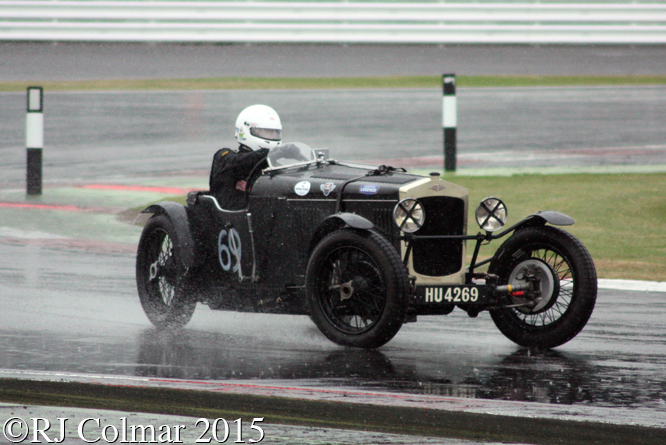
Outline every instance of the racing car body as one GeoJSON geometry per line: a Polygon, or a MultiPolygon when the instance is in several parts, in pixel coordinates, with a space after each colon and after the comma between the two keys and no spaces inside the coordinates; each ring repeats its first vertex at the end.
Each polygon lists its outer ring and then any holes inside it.
{"type": "Polygon", "coordinates": [[[574,236],[554,226],[574,223],[568,216],[551,211],[531,215],[505,230],[506,204],[490,197],[478,206],[475,218],[484,231],[467,236],[468,190],[443,179],[436,172],[426,177],[390,167],[361,165],[330,160],[325,150],[314,150],[304,144],[294,143],[270,152],[267,166],[247,191],[247,209],[226,211],[209,191],[189,193],[186,206],[173,202],[156,203],[143,211],[154,214],[144,227],[138,249],[136,272],[140,300],[149,319],[159,327],[182,326],[188,322],[198,302],[215,309],[309,315],[327,337],[340,345],[376,348],[392,339],[404,322],[415,321],[418,315],[448,314],[457,306],[472,316],[488,309],[498,328],[515,343],[532,347],[555,347],[573,338],[587,324],[596,300],[596,273],[590,254],[574,236]],[[510,235],[491,259],[477,263],[480,244],[510,235]],[[284,147],[290,146],[291,158],[284,158],[284,147]],[[480,273],[476,270],[488,262],[488,272],[480,273]],[[471,264],[466,265],[470,243],[471,264]]]}

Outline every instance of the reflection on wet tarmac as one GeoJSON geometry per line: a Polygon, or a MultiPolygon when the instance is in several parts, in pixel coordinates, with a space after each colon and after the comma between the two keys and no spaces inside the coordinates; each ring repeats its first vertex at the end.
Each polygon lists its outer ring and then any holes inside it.
{"type": "MultiPolygon", "coordinates": [[[[323,351],[289,359],[279,352],[272,354],[269,350],[248,352],[237,345],[232,346],[225,336],[186,332],[175,334],[148,329],[141,333],[139,351],[135,375],[153,377],[220,380],[239,379],[315,380],[326,386],[335,385],[396,392],[470,398],[523,401],[556,404],[593,404],[601,406],[628,406],[647,403],[640,382],[624,380],[620,385],[610,385],[603,367],[595,367],[582,358],[556,350],[536,351],[521,348],[501,359],[481,372],[473,365],[452,376],[431,375],[419,371],[416,366],[400,361],[396,364],[382,351],[346,349],[331,352],[323,351]],[[226,347],[201,347],[202,344],[230,345],[226,347]]],[[[653,393],[657,402],[666,388],[666,383],[662,381],[662,391],[653,393]]]]}
{"type": "Polygon", "coordinates": [[[483,398],[527,401],[558,404],[589,403],[593,401],[592,390],[593,371],[584,361],[554,350],[538,351],[534,352],[522,349],[502,360],[496,370],[482,387],[479,396],[483,398]]]}
{"type": "Polygon", "coordinates": [[[212,311],[201,305],[186,328],[176,332],[161,332],[150,326],[140,307],[133,282],[134,255],[52,248],[0,242],[0,303],[4,309],[0,313],[0,369],[88,373],[185,379],[293,382],[293,386],[361,388],[370,391],[560,404],[582,404],[601,407],[642,407],[662,415],[666,414],[666,343],[664,339],[666,300],[662,294],[602,290],[593,318],[578,338],[556,350],[533,351],[516,347],[499,333],[485,313],[472,320],[459,310],[447,316],[420,317],[417,323],[407,324],[391,342],[379,350],[371,351],[343,348],[326,340],[307,317],[212,311]]]}
{"type": "Polygon", "coordinates": [[[4,350],[0,360],[0,368],[103,373],[165,378],[211,380],[292,380],[297,384],[308,381],[308,385],[353,387],[371,390],[456,397],[563,404],[589,404],[597,406],[662,406],[666,380],[651,381],[650,377],[609,371],[607,364],[594,364],[590,358],[557,350],[535,351],[519,348],[507,355],[468,361],[464,366],[442,359],[437,369],[419,367],[413,357],[397,351],[342,349],[302,349],[297,346],[265,344],[255,338],[186,329],[175,333],[146,328],[137,332],[135,348],[130,342],[104,343],[96,339],[79,339],[63,335],[46,335],[36,332],[0,332],[4,350]],[[450,374],[440,372],[446,368],[454,370],[450,374]]]}
{"type": "Polygon", "coordinates": [[[149,329],[140,334],[140,345],[136,375],[144,376],[195,379],[344,379],[352,381],[357,380],[361,382],[370,380],[391,381],[402,376],[406,377],[414,372],[404,370],[396,370],[387,356],[376,350],[364,350],[348,349],[329,351],[308,351],[302,356],[282,350],[248,350],[228,336],[193,332],[170,333],[149,329]],[[201,344],[218,346],[202,348],[201,344]]]}

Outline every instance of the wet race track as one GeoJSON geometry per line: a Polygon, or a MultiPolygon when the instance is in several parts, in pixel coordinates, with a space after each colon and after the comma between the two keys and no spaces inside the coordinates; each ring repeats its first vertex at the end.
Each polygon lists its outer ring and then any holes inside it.
{"type": "MultiPolygon", "coordinates": [[[[45,102],[44,195],[25,200],[23,129],[25,95],[0,92],[1,132],[0,211],[0,336],[3,346],[0,367],[8,374],[22,370],[261,382],[266,381],[325,388],[352,388],[397,393],[631,409],[645,425],[666,426],[666,317],[666,293],[602,289],[590,323],[574,340],[553,351],[535,352],[517,347],[501,335],[485,312],[474,320],[458,309],[448,316],[419,317],[418,323],[406,324],[391,342],[377,351],[345,349],[327,341],[307,317],[216,312],[200,305],[187,328],[175,334],[158,331],[149,324],[139,304],[134,279],[135,248],[141,229],[121,217],[122,212],[192,188],[205,188],[212,153],[220,146],[233,146],[232,127],[237,112],[248,103],[264,102],[275,107],[283,119],[285,139],[302,140],[315,147],[330,147],[334,158],[375,160],[410,157],[413,166],[441,165],[441,94],[438,90],[359,91],[104,93],[46,93],[45,102]]],[[[462,169],[515,168],[517,161],[532,167],[638,167],[647,170],[666,163],[666,130],[662,124],[666,87],[631,88],[459,89],[459,165],[462,169]]]]}
{"type": "Polygon", "coordinates": [[[396,337],[380,350],[370,351],[341,348],[327,341],[307,317],[212,311],[201,305],[186,329],[177,333],[159,332],[145,319],[134,287],[134,257],[130,252],[103,253],[104,245],[51,245],[36,235],[12,238],[5,231],[1,246],[2,306],[0,337],[3,345],[0,366],[6,372],[30,370],[186,379],[227,380],[261,385],[263,380],[293,386],[371,390],[403,394],[434,395],[586,406],[631,408],[644,422],[663,426],[666,415],[666,377],[663,372],[666,359],[664,340],[666,301],[663,293],[601,290],[592,320],[577,338],[555,350],[536,352],[516,347],[499,333],[486,313],[473,320],[460,310],[446,316],[419,317],[418,323],[406,324],[396,337]]]}
{"type": "MultiPolygon", "coordinates": [[[[313,147],[328,147],[335,158],[380,161],[409,157],[408,166],[442,165],[442,102],[440,90],[406,90],[164,92],[82,93],[46,93],[44,98],[45,118],[44,180],[86,180],[188,170],[208,170],[213,151],[222,146],[234,147],[233,126],[237,113],[248,103],[267,103],[279,111],[284,127],[284,139],[302,141],[313,147]]],[[[461,168],[576,166],[613,166],[666,164],[666,130],[662,120],[666,91],[664,87],[599,87],[595,88],[560,88],[458,89],[458,163],[461,168]]],[[[0,129],[6,137],[0,143],[3,160],[0,182],[14,183],[25,179],[24,127],[25,93],[2,93],[0,129]]],[[[405,160],[395,161],[404,166],[405,160]]]]}

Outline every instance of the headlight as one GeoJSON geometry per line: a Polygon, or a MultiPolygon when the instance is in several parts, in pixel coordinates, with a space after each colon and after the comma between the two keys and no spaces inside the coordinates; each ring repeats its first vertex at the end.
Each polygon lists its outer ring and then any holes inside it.
{"type": "Polygon", "coordinates": [[[477,208],[475,214],[477,223],[484,231],[493,232],[503,227],[508,217],[508,212],[504,203],[499,199],[492,197],[488,197],[481,202],[477,208]]]}
{"type": "Polygon", "coordinates": [[[416,232],[423,226],[425,219],[425,212],[421,203],[412,198],[408,198],[399,202],[395,207],[393,213],[394,220],[399,229],[405,232],[410,233],[416,232]]]}

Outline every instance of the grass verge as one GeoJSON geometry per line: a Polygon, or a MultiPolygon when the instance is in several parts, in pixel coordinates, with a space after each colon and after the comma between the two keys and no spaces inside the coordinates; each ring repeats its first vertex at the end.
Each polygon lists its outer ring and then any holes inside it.
{"type": "MultiPolygon", "coordinates": [[[[447,179],[470,189],[470,209],[468,231],[473,234],[477,229],[473,213],[479,201],[487,196],[494,196],[504,200],[509,210],[509,225],[517,222],[524,217],[540,210],[555,210],[570,215],[576,222],[573,226],[565,227],[585,244],[594,259],[599,277],[661,281],[666,277],[666,238],[663,228],[666,224],[666,209],[663,198],[666,194],[666,173],[649,174],[571,174],[549,175],[518,175],[506,177],[456,177],[447,179]]],[[[500,243],[495,242],[481,250],[483,257],[491,256],[500,243]]]]}
{"type": "MultiPolygon", "coordinates": [[[[91,91],[114,90],[146,91],[157,90],[211,90],[266,89],[342,89],[365,88],[441,88],[441,76],[386,76],[386,77],[336,78],[279,78],[237,77],[215,78],[177,79],[90,80],[86,81],[29,81],[0,82],[0,91],[25,91],[28,86],[39,85],[47,91],[91,91]]],[[[458,87],[576,86],[639,85],[666,85],[666,76],[458,76],[456,82],[458,87]]]]}
{"type": "Polygon", "coordinates": [[[34,405],[75,407],[227,419],[264,417],[266,423],[349,429],[390,433],[496,442],[582,445],[600,444],[607,445],[632,443],[651,444],[663,444],[666,439],[666,431],[659,428],[589,422],[526,418],[461,412],[334,402],[171,389],[115,386],[67,382],[56,382],[10,379],[0,379],[0,400],[4,402],[34,405]]]}

